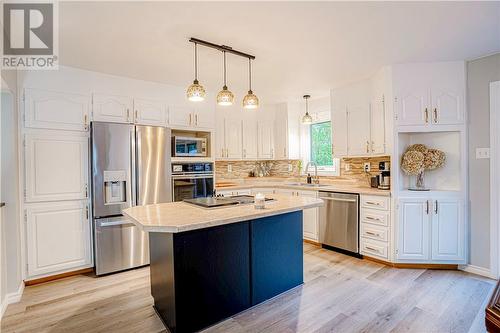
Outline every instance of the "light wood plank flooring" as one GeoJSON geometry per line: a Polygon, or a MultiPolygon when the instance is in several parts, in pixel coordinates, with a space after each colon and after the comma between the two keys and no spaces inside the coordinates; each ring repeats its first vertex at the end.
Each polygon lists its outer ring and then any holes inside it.
{"type": "MultiPolygon", "coordinates": [[[[305,284],[276,298],[255,307],[206,330],[208,332],[484,332],[483,313],[488,298],[494,287],[494,281],[458,271],[445,271],[389,268],[377,263],[357,259],[319,248],[309,244],[304,245],[305,284]]],[[[26,288],[21,302],[9,306],[1,323],[1,333],[18,332],[167,332],[153,310],[149,287],[149,268],[144,268],[98,278],[88,275],[81,275],[26,288]]]]}

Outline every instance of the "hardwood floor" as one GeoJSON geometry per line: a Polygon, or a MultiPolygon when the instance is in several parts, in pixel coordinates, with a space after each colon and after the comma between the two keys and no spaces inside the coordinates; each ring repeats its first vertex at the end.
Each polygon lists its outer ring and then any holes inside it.
{"type": "MultiPolygon", "coordinates": [[[[494,281],[459,271],[450,271],[389,268],[378,263],[346,256],[305,243],[304,248],[305,284],[208,329],[204,332],[480,332],[484,332],[484,310],[488,298],[494,287],[494,281]]],[[[144,268],[94,279],[92,275],[81,275],[26,288],[21,302],[9,306],[1,323],[1,333],[18,332],[167,332],[153,310],[149,287],[149,268],[144,268]]]]}

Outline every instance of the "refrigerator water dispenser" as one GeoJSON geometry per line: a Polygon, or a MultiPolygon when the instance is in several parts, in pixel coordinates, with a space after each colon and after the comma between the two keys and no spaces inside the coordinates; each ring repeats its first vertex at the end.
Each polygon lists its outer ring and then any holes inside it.
{"type": "Polygon", "coordinates": [[[103,171],[104,187],[104,194],[105,192],[104,201],[104,205],[117,204],[121,204],[126,203],[126,188],[127,176],[125,170],[120,170],[116,171],[103,171]]]}

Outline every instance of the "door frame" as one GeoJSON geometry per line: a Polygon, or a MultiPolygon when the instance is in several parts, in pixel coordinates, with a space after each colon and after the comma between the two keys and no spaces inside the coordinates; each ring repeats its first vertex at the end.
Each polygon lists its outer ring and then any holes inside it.
{"type": "Polygon", "coordinates": [[[500,210],[500,172],[498,171],[500,167],[500,135],[497,134],[500,129],[500,81],[490,82],[490,274],[495,278],[499,278],[500,258],[499,249],[500,239],[500,230],[499,226],[500,210]]]}

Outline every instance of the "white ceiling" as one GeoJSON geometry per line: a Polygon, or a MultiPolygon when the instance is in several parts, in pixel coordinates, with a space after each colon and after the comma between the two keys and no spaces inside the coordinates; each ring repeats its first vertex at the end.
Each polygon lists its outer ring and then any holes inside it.
{"type": "MultiPolygon", "coordinates": [[[[60,2],[60,60],[62,64],[113,74],[183,86],[187,86],[193,79],[193,45],[187,41],[190,36],[226,45],[255,55],[253,89],[263,102],[271,103],[289,100],[300,100],[302,94],[311,93],[313,97],[327,95],[330,88],[365,78],[384,65],[409,62],[460,60],[473,58],[500,51],[500,2],[384,2],[215,2],[60,2]]],[[[222,85],[222,56],[216,50],[199,47],[199,80],[214,95],[222,85]]],[[[247,89],[247,60],[228,54],[228,86],[241,99],[247,89]]]]}

